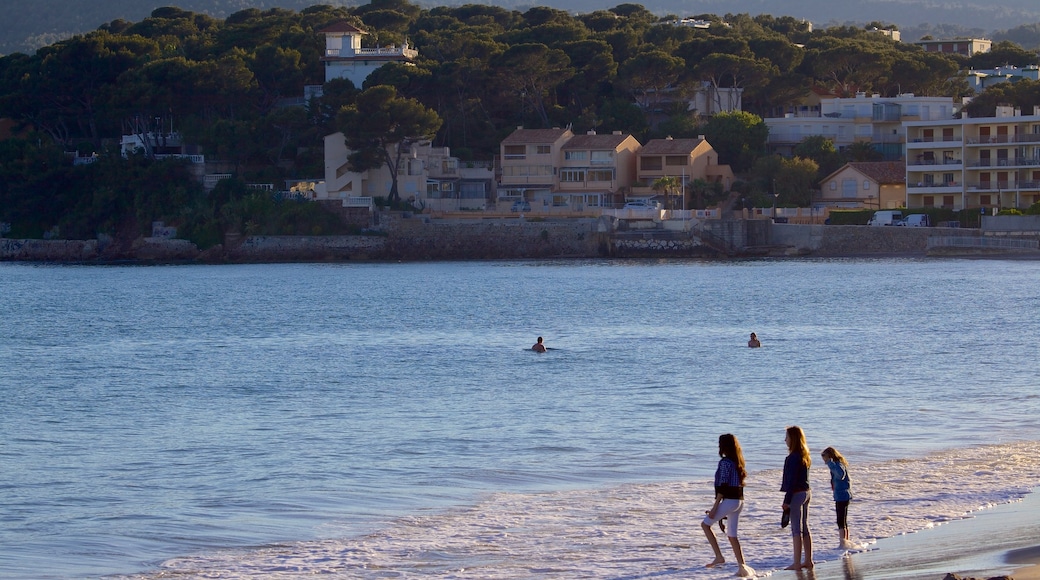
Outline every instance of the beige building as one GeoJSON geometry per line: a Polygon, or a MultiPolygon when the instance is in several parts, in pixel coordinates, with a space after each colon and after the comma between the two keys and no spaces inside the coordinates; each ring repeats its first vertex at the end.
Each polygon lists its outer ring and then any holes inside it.
{"type": "Polygon", "coordinates": [[[821,181],[821,194],[819,205],[832,208],[848,208],[891,209],[904,207],[906,199],[906,165],[900,162],[853,162],[847,163],[821,181]]]}
{"type": "Polygon", "coordinates": [[[920,47],[927,52],[938,52],[950,54],[955,54],[970,57],[978,53],[990,52],[992,45],[992,41],[987,39],[979,39],[970,38],[966,39],[928,40],[919,40],[913,44],[920,47]]]}
{"type": "Polygon", "coordinates": [[[526,129],[519,127],[500,143],[500,174],[497,190],[497,199],[500,205],[526,201],[532,204],[551,205],[553,193],[558,189],[558,178],[557,169],[561,166],[563,158],[563,146],[575,135],[568,129],[526,129]]]}
{"type": "MultiPolygon", "coordinates": [[[[663,177],[674,177],[684,186],[692,181],[701,180],[711,183],[720,183],[724,191],[729,191],[734,180],[734,175],[729,165],[719,165],[718,154],[702,136],[695,139],[675,139],[669,138],[652,140],[639,150],[635,184],[630,197],[647,198],[666,194],[653,190],[653,183],[663,177]]],[[[676,209],[682,209],[681,199],[665,200],[676,209]]],[[[678,197],[682,190],[670,193],[670,197],[678,197]]]]}
{"type": "Polygon", "coordinates": [[[922,121],[905,123],[907,134],[907,207],[939,207],[957,210],[975,208],[993,209],[1004,208],[1025,208],[1040,200],[1040,106],[1035,107],[1031,115],[1022,115],[1019,109],[1002,106],[997,108],[996,116],[984,118],[967,118],[928,122],[922,121]]]}
{"type": "Polygon", "coordinates": [[[552,197],[552,206],[591,207],[604,207],[621,202],[635,179],[636,155],[641,145],[633,136],[616,132],[600,135],[591,130],[588,134],[572,136],[562,147],[563,157],[559,167],[558,186],[552,197]]]}

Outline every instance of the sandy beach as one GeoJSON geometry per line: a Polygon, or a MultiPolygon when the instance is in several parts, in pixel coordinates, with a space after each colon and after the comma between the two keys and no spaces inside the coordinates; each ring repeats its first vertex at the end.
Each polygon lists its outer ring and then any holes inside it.
{"type": "MultiPolygon", "coordinates": [[[[778,580],[793,578],[824,580],[941,580],[948,573],[954,573],[963,578],[988,578],[1007,575],[1017,580],[1040,580],[1040,494],[1035,490],[1021,501],[975,512],[969,517],[915,533],[880,540],[865,551],[851,554],[840,560],[819,563],[813,573],[778,572],[773,575],[778,580]]],[[[817,527],[814,536],[818,544],[829,545],[833,530],[817,527]]]]}

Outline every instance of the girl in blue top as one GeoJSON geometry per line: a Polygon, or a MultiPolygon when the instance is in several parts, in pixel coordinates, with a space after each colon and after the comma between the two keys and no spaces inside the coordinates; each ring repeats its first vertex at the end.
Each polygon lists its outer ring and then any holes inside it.
{"type": "Polygon", "coordinates": [[[715,502],[702,522],[702,528],[715,554],[715,559],[705,566],[710,568],[722,565],[725,561],[712,528],[713,524],[728,516],[729,524],[725,531],[734,553],[738,566],[737,575],[743,577],[755,577],[755,571],[746,565],[738,537],[739,518],[743,508],[743,495],[744,481],[747,474],[741,448],[735,436],[731,434],[724,434],[719,436],[719,452],[720,458],[714,479],[715,493],[715,502]]]}
{"type": "Polygon", "coordinates": [[[852,497],[850,479],[848,473],[848,462],[834,447],[828,447],[821,452],[821,456],[830,470],[832,487],[839,533],[839,547],[845,549],[851,547],[847,521],[848,506],[852,497]]]}

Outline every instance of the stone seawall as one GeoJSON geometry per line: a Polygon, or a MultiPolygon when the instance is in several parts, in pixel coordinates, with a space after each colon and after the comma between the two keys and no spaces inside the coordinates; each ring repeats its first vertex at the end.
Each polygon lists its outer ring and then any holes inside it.
{"type": "Polygon", "coordinates": [[[789,254],[825,256],[889,255],[922,256],[928,255],[928,239],[932,236],[980,236],[979,230],[951,228],[877,227],[855,226],[782,224],[772,224],[770,244],[787,248],[789,254]]]}
{"type": "Polygon", "coordinates": [[[53,262],[238,263],[374,260],[439,260],[592,257],[609,254],[609,228],[600,220],[582,219],[543,221],[515,218],[487,220],[432,220],[422,216],[410,217],[382,214],[378,231],[371,235],[339,236],[228,236],[226,244],[202,251],[189,241],[177,239],[141,238],[124,247],[91,240],[81,241],[0,239],[0,260],[53,262]]]}
{"type": "Polygon", "coordinates": [[[385,227],[388,234],[382,258],[408,260],[435,259],[510,259],[566,257],[591,257],[608,254],[609,239],[607,233],[609,229],[600,219],[573,219],[546,221],[516,218],[477,220],[432,220],[421,217],[381,219],[381,226],[385,227]]]}
{"type": "Polygon", "coordinates": [[[81,263],[137,262],[142,263],[241,263],[373,260],[384,261],[624,257],[715,257],[723,254],[712,248],[722,242],[741,256],[737,237],[746,238],[747,255],[839,257],[872,255],[894,256],[1028,254],[1020,251],[993,249],[935,248],[928,239],[982,237],[980,230],[952,228],[915,228],[781,224],[764,223],[768,229],[750,227],[764,224],[731,224],[729,228],[709,230],[704,240],[688,233],[657,230],[650,232],[616,231],[610,219],[572,219],[549,221],[515,218],[451,220],[383,213],[379,220],[379,231],[371,235],[341,236],[228,236],[226,244],[202,251],[186,240],[142,238],[121,246],[108,241],[24,240],[0,239],[0,260],[81,263]]]}

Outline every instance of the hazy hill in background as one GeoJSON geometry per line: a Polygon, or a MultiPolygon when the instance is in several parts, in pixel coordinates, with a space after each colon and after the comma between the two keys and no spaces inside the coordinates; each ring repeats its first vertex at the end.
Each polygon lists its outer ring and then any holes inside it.
{"type": "MultiPolygon", "coordinates": [[[[905,42],[912,42],[927,34],[936,37],[969,36],[1011,40],[1029,49],[1040,48],[1040,3],[1035,0],[1005,0],[995,3],[976,0],[790,0],[649,0],[638,3],[657,15],[694,16],[704,14],[769,14],[775,16],[789,16],[810,21],[816,26],[859,25],[874,21],[897,25],[905,42]]],[[[69,0],[0,0],[0,12],[6,15],[0,23],[0,53],[29,52],[72,35],[91,31],[108,22],[119,19],[135,22],[145,19],[155,8],[173,5],[186,10],[221,18],[247,8],[269,9],[279,7],[298,11],[312,5],[354,6],[368,3],[355,0],[98,0],[92,2],[76,2],[69,0]]],[[[606,0],[550,0],[543,2],[524,0],[503,0],[499,2],[463,1],[412,1],[416,5],[427,7],[442,5],[491,4],[522,11],[535,5],[549,6],[573,12],[589,12],[606,9],[629,2],[606,0]]]]}

